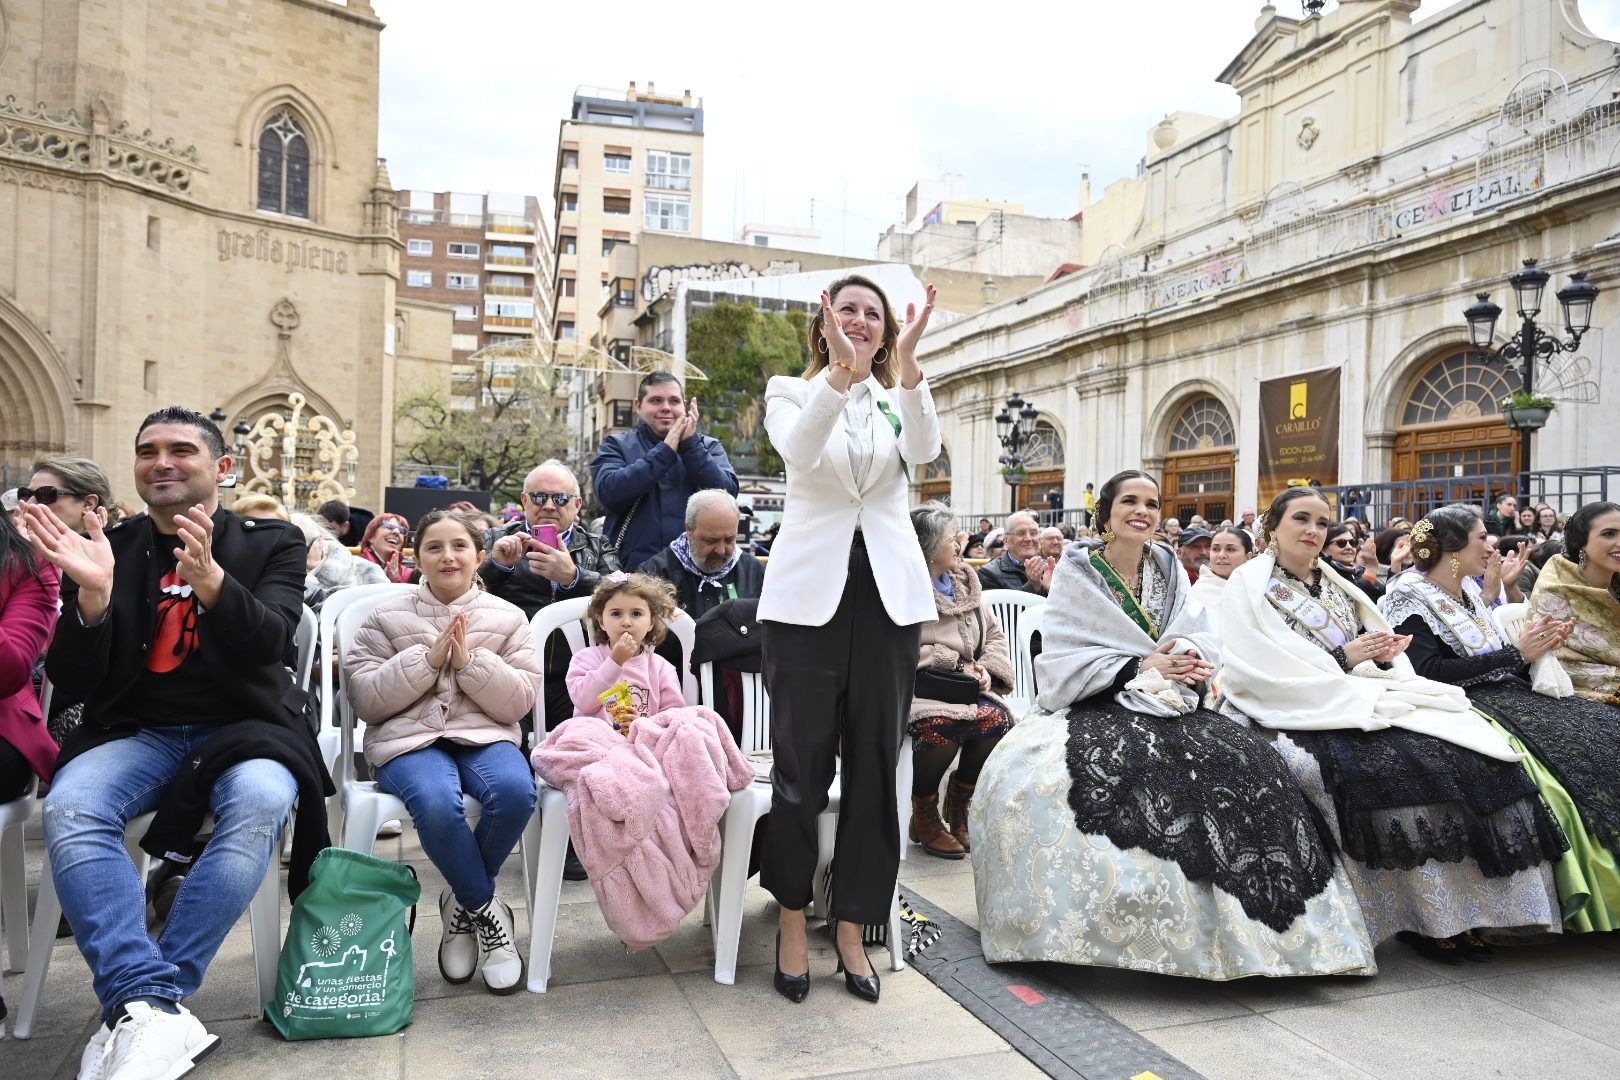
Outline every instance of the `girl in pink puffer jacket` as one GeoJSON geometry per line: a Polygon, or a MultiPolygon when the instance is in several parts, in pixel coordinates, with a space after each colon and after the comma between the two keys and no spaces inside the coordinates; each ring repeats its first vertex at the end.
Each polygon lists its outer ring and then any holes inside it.
{"type": "Polygon", "coordinates": [[[534,779],[519,743],[521,721],[535,705],[540,669],[527,620],[516,606],[484,592],[476,573],[482,553],[481,528],[471,517],[437,509],[424,517],[416,530],[421,586],[389,596],[370,613],[345,654],[348,689],[357,716],[368,724],[363,745],[380,789],[402,800],[414,821],[423,849],[451,886],[438,898],[443,923],[438,965],[447,982],[464,983],[480,968],[486,988],[500,995],[522,988],[522,963],[515,944],[512,908],[495,895],[495,879],[530,818],[537,800],[534,779]],[[469,826],[463,803],[463,792],[479,801],[482,813],[475,828],[469,826]]]}

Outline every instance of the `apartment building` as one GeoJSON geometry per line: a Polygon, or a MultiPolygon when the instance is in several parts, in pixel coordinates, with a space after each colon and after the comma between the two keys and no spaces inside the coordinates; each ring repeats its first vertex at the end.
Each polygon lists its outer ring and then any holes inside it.
{"type": "Polygon", "coordinates": [[[701,101],[686,90],[675,96],[659,94],[651,82],[642,90],[632,81],[624,91],[582,86],[575,91],[569,117],[560,124],[554,191],[555,279],[552,295],[553,338],[585,342],[625,359],[635,341],[603,338],[601,312],[620,286],[635,289],[635,282],[617,283],[612,279],[611,256],[616,245],[636,242],[643,232],[696,238],[702,232],[702,181],[703,111],[701,101]]]}
{"type": "Polygon", "coordinates": [[[405,249],[400,262],[399,296],[403,300],[447,305],[454,309],[453,357],[459,367],[477,350],[492,344],[547,334],[551,321],[551,244],[537,198],[531,196],[490,193],[437,192],[403,189],[396,192],[399,235],[405,249]]]}

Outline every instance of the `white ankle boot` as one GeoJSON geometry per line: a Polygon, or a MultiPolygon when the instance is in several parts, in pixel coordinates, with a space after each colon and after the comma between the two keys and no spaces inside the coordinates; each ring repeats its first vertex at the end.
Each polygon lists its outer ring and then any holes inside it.
{"type": "Polygon", "coordinates": [[[455,900],[453,893],[448,889],[441,892],[439,902],[442,930],[438,953],[438,962],[441,974],[448,983],[461,984],[470,980],[476,969],[479,957],[479,949],[472,916],[455,900]]]}
{"type": "Polygon", "coordinates": [[[512,994],[523,987],[523,964],[515,942],[514,919],[512,908],[497,897],[493,897],[488,903],[470,913],[478,931],[480,964],[486,988],[498,995],[512,994]]]}

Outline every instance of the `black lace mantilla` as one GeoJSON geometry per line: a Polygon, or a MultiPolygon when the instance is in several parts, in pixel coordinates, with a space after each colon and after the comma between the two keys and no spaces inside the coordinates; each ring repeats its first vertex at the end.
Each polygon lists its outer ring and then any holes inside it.
{"type": "Polygon", "coordinates": [[[1485,877],[1503,877],[1558,858],[1569,844],[1527,771],[1516,762],[1501,761],[1431,736],[1393,728],[1374,732],[1355,731],[1290,732],[1288,737],[1314,755],[1336,810],[1343,849],[1356,860],[1378,869],[1409,871],[1432,859],[1442,862],[1476,861],[1485,877]]]}
{"type": "Polygon", "coordinates": [[[1144,717],[1108,698],[1094,697],[1073,705],[1068,714],[1067,766],[1072,778],[1069,803],[1081,833],[1105,836],[1121,849],[1137,848],[1178,865],[1189,880],[1212,883],[1237,899],[1248,916],[1282,934],[1305,912],[1307,901],[1323,892],[1333,875],[1328,832],[1300,792],[1281,757],[1252,731],[1214,712],[1199,709],[1174,719],[1144,717]]]}
{"type": "Polygon", "coordinates": [[[1620,777],[1616,771],[1616,752],[1620,745],[1620,710],[1604,703],[1578,697],[1554,699],[1535,693],[1520,682],[1472,685],[1467,691],[1473,703],[1512,731],[1543,766],[1549,769],[1573,800],[1587,829],[1611,852],[1620,851],[1620,777]]]}

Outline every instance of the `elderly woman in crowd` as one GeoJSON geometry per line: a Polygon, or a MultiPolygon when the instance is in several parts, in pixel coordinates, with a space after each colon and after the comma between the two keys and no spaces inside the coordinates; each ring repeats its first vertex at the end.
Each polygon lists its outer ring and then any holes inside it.
{"type": "Polygon", "coordinates": [[[1096,509],[1103,540],[1072,545],[1057,566],[1042,627],[1044,649],[1037,661],[1038,707],[1009,732],[983,769],[971,813],[975,879],[984,954],[990,961],[1049,960],[1221,980],[1260,975],[1372,974],[1375,960],[1352,893],[1292,775],[1259,734],[1201,706],[1202,692],[1221,657],[1205,606],[1190,602],[1188,577],[1169,544],[1152,540],[1160,525],[1160,489],[1148,474],[1127,470],[1103,484],[1096,509]]]}
{"type": "Polygon", "coordinates": [[[1002,629],[983,599],[976,571],[961,559],[949,509],[936,502],[912,510],[911,519],[928,564],[938,619],[923,626],[915,690],[907,728],[913,740],[914,769],[909,837],[931,855],[958,860],[971,850],[968,815],[979,773],[992,750],[1014,722],[1003,696],[1012,690],[1014,677],[1002,629]],[[946,799],[946,825],[939,816],[939,791],[946,772],[961,756],[957,770],[950,775],[946,799]]]}
{"type": "Polygon", "coordinates": [[[325,598],[335,591],[358,585],[383,584],[389,582],[385,571],[376,564],[353,555],[331,532],[310,515],[295,512],[289,519],[303,534],[308,548],[304,597],[305,605],[318,612],[325,598]]]}
{"type": "Polygon", "coordinates": [[[360,557],[383,568],[390,582],[409,583],[413,580],[414,569],[405,563],[404,550],[410,535],[410,524],[399,514],[383,513],[374,518],[364,532],[360,546],[360,557]]]}
{"type": "Polygon", "coordinates": [[[241,516],[262,519],[290,521],[290,516],[282,502],[272,495],[260,492],[248,492],[238,496],[230,508],[233,512],[241,516]]]}
{"type": "Polygon", "coordinates": [[[1620,503],[1600,502],[1581,507],[1567,522],[1562,540],[1564,553],[1549,557],[1538,576],[1531,603],[1534,613],[1574,622],[1573,629],[1556,654],[1561,665],[1567,672],[1578,696],[1620,707],[1620,503]]]}
{"type": "Polygon", "coordinates": [[[1490,954],[1472,931],[1488,929],[1556,930],[1562,922],[1551,869],[1567,845],[1533,781],[1503,734],[1472,709],[1462,688],[1420,677],[1404,654],[1412,639],[1394,632],[1366,596],[1319,558],[1331,521],[1329,504],[1310,488],[1292,488],[1277,496],[1262,521],[1267,549],[1232,576],[1216,616],[1226,661],[1221,677],[1224,709],[1277,733],[1273,744],[1333,830],[1372,942],[1399,935],[1426,956],[1447,961],[1490,954]]]}
{"type": "Polygon", "coordinates": [[[1404,575],[1378,605],[1390,624],[1413,640],[1406,652],[1419,676],[1463,687],[1473,707],[1495,720],[1515,750],[1527,754],[1525,765],[1572,846],[1554,868],[1566,931],[1610,930],[1620,926],[1620,878],[1613,853],[1620,838],[1620,787],[1612,767],[1620,746],[1620,717],[1613,708],[1571,695],[1569,683],[1552,658],[1574,630],[1574,621],[1543,614],[1527,620],[1513,639],[1489,615],[1477,579],[1487,562],[1486,528],[1477,508],[1456,504],[1433,511],[1413,529],[1417,575],[1404,575]]]}

